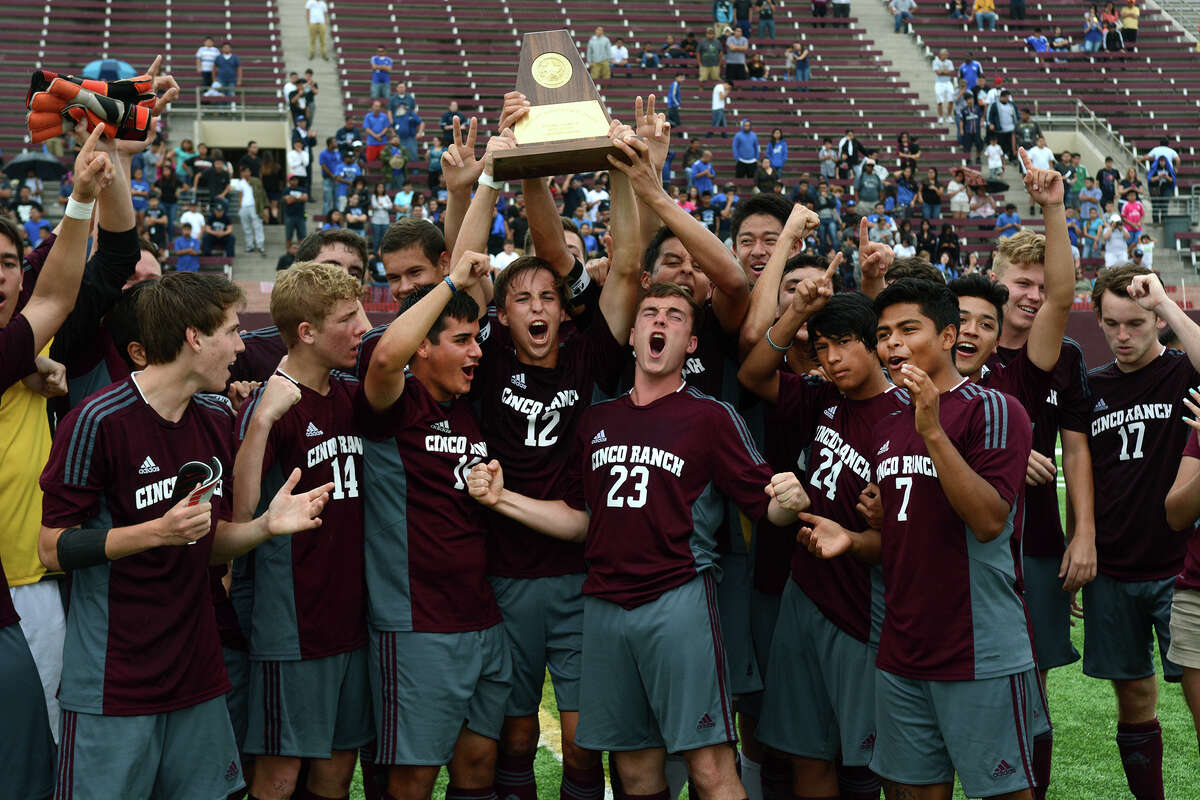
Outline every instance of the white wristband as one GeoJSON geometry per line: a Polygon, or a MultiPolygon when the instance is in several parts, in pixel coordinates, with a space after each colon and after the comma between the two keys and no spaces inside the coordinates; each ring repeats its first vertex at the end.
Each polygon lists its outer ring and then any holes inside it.
{"type": "Polygon", "coordinates": [[[499,191],[503,189],[503,182],[498,182],[485,172],[482,172],[478,180],[479,184],[493,189],[499,191]]]}
{"type": "Polygon", "coordinates": [[[81,202],[77,200],[73,196],[69,198],[64,214],[67,217],[80,220],[90,220],[95,204],[95,200],[87,202],[81,202]]]}

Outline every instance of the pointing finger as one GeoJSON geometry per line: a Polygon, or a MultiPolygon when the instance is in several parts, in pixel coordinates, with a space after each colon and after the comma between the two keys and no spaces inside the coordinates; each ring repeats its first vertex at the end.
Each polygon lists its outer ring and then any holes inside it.
{"type": "Polygon", "coordinates": [[[1018,150],[1018,154],[1021,160],[1021,161],[1027,172],[1033,168],[1032,163],[1024,147],[1020,147],[1018,150]]]}
{"type": "Polygon", "coordinates": [[[830,261],[829,265],[824,276],[826,280],[832,281],[833,276],[836,274],[842,263],[843,259],[843,253],[839,250],[830,261]]]}
{"type": "Polygon", "coordinates": [[[869,239],[869,224],[867,219],[865,216],[860,219],[859,233],[860,241],[860,246],[861,246],[867,243],[869,239]]]}

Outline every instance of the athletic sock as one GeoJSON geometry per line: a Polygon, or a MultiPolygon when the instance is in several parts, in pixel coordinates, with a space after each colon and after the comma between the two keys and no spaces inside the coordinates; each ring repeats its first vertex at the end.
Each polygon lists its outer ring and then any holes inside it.
{"type": "Polygon", "coordinates": [[[1129,788],[1136,800],[1164,800],[1164,789],[1162,771],[1162,758],[1163,750],[1161,726],[1156,718],[1145,723],[1118,723],[1116,738],[1129,788]]]}
{"type": "Polygon", "coordinates": [[[362,783],[365,800],[396,800],[385,793],[387,770],[386,766],[377,766],[374,759],[375,751],[375,745],[373,741],[371,744],[359,749],[359,759],[362,775],[362,783]]]}
{"type": "Polygon", "coordinates": [[[498,800],[494,786],[477,789],[469,789],[451,786],[448,785],[445,796],[446,800],[498,800]]]}
{"type": "Polygon", "coordinates": [[[323,795],[319,795],[314,792],[305,785],[297,787],[292,796],[292,800],[348,800],[348,795],[336,797],[330,797],[323,795]]]}
{"type": "Polygon", "coordinates": [[[741,774],[742,783],[747,792],[748,800],[764,800],[762,777],[762,765],[742,752],[740,756],[741,774]]]}
{"type": "Polygon", "coordinates": [[[839,792],[841,800],[878,800],[882,786],[881,779],[866,766],[850,766],[840,765],[838,771],[839,792]]]}
{"type": "Polygon", "coordinates": [[[765,800],[790,800],[792,788],[792,769],[790,759],[781,757],[778,753],[771,751],[763,762],[762,767],[763,792],[765,800]]]}
{"type": "Polygon", "coordinates": [[[501,755],[497,759],[495,771],[495,790],[498,796],[505,799],[512,798],[519,800],[537,800],[537,791],[533,769],[535,754],[523,755],[501,755]]]}
{"type": "MultiPolygon", "coordinates": [[[[560,795],[561,800],[602,800],[605,791],[604,774],[602,766],[597,764],[593,767],[581,769],[564,764],[563,768],[560,795]]],[[[536,791],[530,800],[537,800],[536,791]]]]}
{"type": "Polygon", "coordinates": [[[1052,755],[1053,747],[1053,730],[1034,737],[1033,744],[1033,773],[1035,785],[1033,789],[1034,800],[1045,800],[1051,776],[1052,755]]]}

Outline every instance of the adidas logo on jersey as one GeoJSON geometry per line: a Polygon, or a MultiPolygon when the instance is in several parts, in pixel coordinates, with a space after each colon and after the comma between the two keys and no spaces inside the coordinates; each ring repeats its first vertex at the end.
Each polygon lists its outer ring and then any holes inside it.
{"type": "Polygon", "coordinates": [[[1102,397],[1094,407],[1094,412],[1100,412],[1105,411],[1109,408],[1102,397]]]}
{"type": "Polygon", "coordinates": [[[445,420],[441,420],[436,422],[432,423],[431,428],[436,431],[447,434],[451,433],[451,430],[449,422],[445,420]]]}
{"type": "Polygon", "coordinates": [[[138,473],[141,475],[145,475],[155,473],[160,471],[160,469],[150,456],[147,456],[139,468],[138,473]]]}
{"type": "Polygon", "coordinates": [[[591,442],[592,445],[603,443],[607,441],[606,435],[603,429],[596,434],[593,438],[591,442]]]}
{"type": "Polygon", "coordinates": [[[697,727],[697,731],[701,731],[703,730],[715,728],[715,723],[709,714],[705,713],[698,722],[697,727]]]}
{"type": "Polygon", "coordinates": [[[524,373],[519,373],[511,376],[511,383],[516,387],[523,390],[526,389],[526,381],[524,373]]]}
{"type": "Polygon", "coordinates": [[[997,765],[993,771],[992,774],[993,779],[999,779],[999,778],[1015,774],[1016,770],[1007,761],[1002,759],[997,765]]]}
{"type": "Polygon", "coordinates": [[[825,416],[831,420],[835,418],[836,412],[836,407],[829,407],[823,412],[825,416]]]}
{"type": "Polygon", "coordinates": [[[889,448],[890,444],[890,440],[885,442],[877,452],[877,455],[881,455],[886,452],[889,448]]]}
{"type": "Polygon", "coordinates": [[[860,750],[867,751],[873,750],[876,740],[876,736],[875,732],[873,732],[864,737],[860,744],[860,750]]]}
{"type": "Polygon", "coordinates": [[[318,437],[323,435],[323,432],[319,429],[311,422],[307,425],[306,433],[306,437],[318,437]]]}
{"type": "Polygon", "coordinates": [[[225,773],[225,781],[231,781],[236,779],[240,773],[240,769],[236,760],[230,762],[225,773]]]}

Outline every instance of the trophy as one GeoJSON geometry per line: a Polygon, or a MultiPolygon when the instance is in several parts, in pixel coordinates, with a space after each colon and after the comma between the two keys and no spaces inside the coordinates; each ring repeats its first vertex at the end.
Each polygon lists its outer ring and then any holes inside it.
{"type": "Polygon", "coordinates": [[[565,29],[528,33],[524,36],[515,88],[527,97],[531,109],[512,127],[518,145],[514,150],[495,154],[493,162],[494,179],[509,180],[609,169],[608,154],[620,157],[620,151],[613,147],[607,135],[611,122],[575,44],[565,29]]]}

